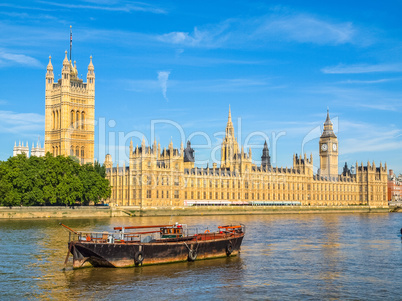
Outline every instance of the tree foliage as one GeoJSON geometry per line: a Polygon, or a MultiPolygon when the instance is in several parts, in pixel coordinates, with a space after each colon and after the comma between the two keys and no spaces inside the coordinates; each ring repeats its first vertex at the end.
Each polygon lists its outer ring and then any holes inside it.
{"type": "Polygon", "coordinates": [[[11,157],[6,161],[0,161],[0,205],[7,206],[13,206],[52,205],[74,205],[78,204],[87,205],[91,202],[97,203],[102,199],[108,198],[111,192],[109,182],[105,177],[104,167],[97,162],[93,166],[92,164],[80,165],[77,161],[72,158],[62,156],[54,157],[48,152],[45,157],[34,157],[26,158],[25,155],[19,155],[15,157],[11,157]]]}

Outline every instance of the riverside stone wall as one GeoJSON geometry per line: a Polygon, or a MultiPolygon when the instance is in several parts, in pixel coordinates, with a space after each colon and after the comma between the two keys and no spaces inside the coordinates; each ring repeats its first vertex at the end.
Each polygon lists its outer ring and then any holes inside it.
{"type": "Polygon", "coordinates": [[[352,206],[340,206],[332,207],[310,206],[282,206],[278,207],[272,206],[216,206],[194,207],[178,207],[156,208],[149,207],[145,208],[133,207],[101,207],[89,206],[67,207],[47,207],[36,206],[32,207],[0,207],[0,218],[4,219],[17,218],[25,219],[30,218],[80,218],[103,217],[126,216],[185,216],[208,215],[231,215],[254,214],[294,214],[317,213],[384,213],[389,212],[389,207],[352,206]]]}

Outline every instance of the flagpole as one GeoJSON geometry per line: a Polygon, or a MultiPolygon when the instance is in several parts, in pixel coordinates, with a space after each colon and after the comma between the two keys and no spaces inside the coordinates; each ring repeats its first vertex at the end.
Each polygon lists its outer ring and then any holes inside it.
{"type": "Polygon", "coordinates": [[[71,59],[72,45],[72,27],[70,24],[70,61],[71,63],[71,59]]]}

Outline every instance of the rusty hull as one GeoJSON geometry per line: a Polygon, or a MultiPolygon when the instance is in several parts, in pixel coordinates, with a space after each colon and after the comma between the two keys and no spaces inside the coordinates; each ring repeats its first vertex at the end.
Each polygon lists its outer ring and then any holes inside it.
{"type": "Polygon", "coordinates": [[[73,268],[79,268],[91,266],[98,267],[130,267],[142,265],[148,265],[168,263],[184,261],[190,261],[229,256],[234,256],[239,253],[244,234],[243,233],[225,237],[210,239],[204,236],[204,239],[182,240],[159,240],[147,243],[136,242],[134,243],[116,243],[75,241],[69,242],[69,249],[73,257],[73,268]]]}

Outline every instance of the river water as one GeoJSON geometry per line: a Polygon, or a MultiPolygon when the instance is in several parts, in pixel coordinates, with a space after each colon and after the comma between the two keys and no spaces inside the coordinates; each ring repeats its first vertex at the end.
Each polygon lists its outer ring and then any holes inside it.
{"type": "MultiPolygon", "coordinates": [[[[68,267],[63,271],[63,265],[67,251],[68,234],[58,223],[57,219],[0,220],[0,300],[42,298],[46,299],[133,300],[260,300],[306,299],[397,300],[402,298],[402,244],[400,232],[402,225],[402,213],[383,214],[316,214],[282,215],[206,216],[172,218],[174,222],[184,223],[201,229],[215,229],[216,225],[241,222],[247,226],[240,256],[229,258],[122,269],[94,268],[75,270],[71,269],[71,256],[68,267]]],[[[162,224],[172,222],[169,217],[117,218],[65,219],[61,221],[77,230],[106,231],[115,226],[162,224]]]]}

